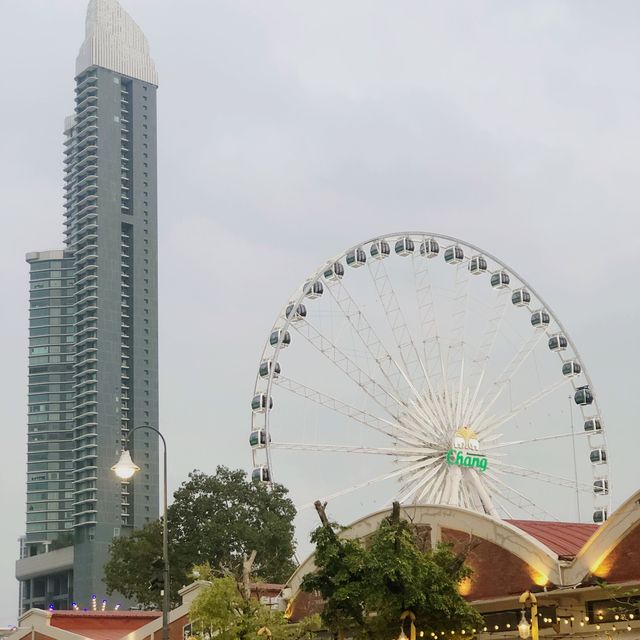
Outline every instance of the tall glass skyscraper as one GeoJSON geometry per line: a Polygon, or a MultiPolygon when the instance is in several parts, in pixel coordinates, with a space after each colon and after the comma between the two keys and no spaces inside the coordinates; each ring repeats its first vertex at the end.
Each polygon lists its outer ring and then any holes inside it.
{"type": "Polygon", "coordinates": [[[72,600],[89,607],[92,596],[104,597],[103,568],[112,539],[158,518],[158,441],[154,433],[138,430],[130,447],[142,471],[130,482],[120,482],[110,471],[131,429],[142,424],[158,426],[157,251],[156,106],[157,76],[144,34],[116,0],[91,0],[88,8],[85,39],[76,62],[75,112],[65,121],[65,250],[30,253],[30,309],[27,528],[17,566],[21,612],[31,607],[70,607],[72,600]]]}

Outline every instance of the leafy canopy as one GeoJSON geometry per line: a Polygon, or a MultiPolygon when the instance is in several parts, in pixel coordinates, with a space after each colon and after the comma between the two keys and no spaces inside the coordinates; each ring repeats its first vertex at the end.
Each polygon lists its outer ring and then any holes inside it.
{"type": "MultiPolygon", "coordinates": [[[[273,640],[299,640],[305,638],[310,640],[312,632],[320,628],[320,621],[317,616],[308,618],[297,624],[289,624],[282,612],[273,610],[254,599],[245,597],[241,585],[231,575],[215,579],[208,565],[195,566],[195,570],[200,578],[210,580],[210,584],[198,595],[191,605],[190,614],[194,636],[198,638],[215,638],[221,640],[258,640],[258,630],[264,627],[268,628],[273,640]]],[[[266,640],[268,636],[262,636],[266,640]]]]}
{"type": "MultiPolygon", "coordinates": [[[[188,573],[195,564],[208,563],[222,574],[241,575],[243,555],[249,555],[253,549],[257,552],[253,570],[263,581],[284,582],[291,574],[295,566],[293,558],[295,548],[293,521],[296,511],[283,486],[274,484],[269,491],[264,485],[250,482],[243,471],[219,466],[213,476],[195,470],[174,494],[174,500],[168,510],[169,546],[172,602],[178,602],[178,590],[189,582],[188,573]]],[[[157,603],[161,601],[159,589],[149,588],[154,572],[152,563],[162,553],[162,521],[155,521],[128,536],[114,539],[110,551],[110,557],[105,566],[105,583],[109,592],[116,591],[143,604],[157,603]]]]}
{"type": "Polygon", "coordinates": [[[418,627],[428,635],[431,631],[473,629],[482,625],[482,617],[460,596],[458,587],[460,582],[471,575],[471,571],[464,563],[464,557],[454,554],[450,546],[441,544],[434,550],[421,550],[416,543],[416,539],[407,522],[392,517],[382,521],[377,531],[366,541],[343,539],[327,524],[316,529],[311,538],[316,545],[315,562],[318,570],[304,577],[302,589],[308,592],[318,592],[326,601],[322,617],[323,623],[334,633],[348,633],[363,638],[394,637],[398,635],[400,614],[408,608],[416,615],[418,627]]]}

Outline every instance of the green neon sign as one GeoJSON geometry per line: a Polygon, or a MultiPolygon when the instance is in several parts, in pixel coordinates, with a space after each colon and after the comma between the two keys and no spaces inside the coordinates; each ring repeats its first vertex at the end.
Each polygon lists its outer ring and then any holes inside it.
{"type": "Polygon", "coordinates": [[[453,449],[449,449],[447,453],[446,458],[448,464],[468,468],[477,468],[481,471],[486,471],[488,462],[486,456],[474,453],[466,453],[460,450],[453,449]]]}

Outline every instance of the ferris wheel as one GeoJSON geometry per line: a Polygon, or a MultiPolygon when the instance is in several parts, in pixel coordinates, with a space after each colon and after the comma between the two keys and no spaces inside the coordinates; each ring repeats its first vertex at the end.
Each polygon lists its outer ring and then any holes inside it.
{"type": "Polygon", "coordinates": [[[310,506],[315,498],[361,506],[362,510],[398,499],[402,504],[441,504],[470,509],[496,517],[606,521],[611,497],[605,427],[591,381],[573,340],[549,306],[525,279],[496,257],[461,239],[430,233],[407,232],[371,238],[330,259],[309,275],[280,311],[266,341],[259,364],[251,406],[251,434],[254,481],[285,483],[298,507],[310,506]]]}

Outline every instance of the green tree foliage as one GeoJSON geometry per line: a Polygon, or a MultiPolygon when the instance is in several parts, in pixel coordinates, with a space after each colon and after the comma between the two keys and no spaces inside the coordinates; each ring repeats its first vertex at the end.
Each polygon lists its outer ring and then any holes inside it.
{"type": "MultiPolygon", "coordinates": [[[[215,638],[221,640],[259,640],[258,631],[264,627],[268,628],[273,640],[295,640],[310,639],[312,632],[320,627],[319,617],[315,616],[297,624],[289,624],[281,612],[272,610],[254,599],[245,597],[242,587],[234,577],[215,578],[211,569],[207,564],[194,567],[198,577],[211,581],[209,585],[199,594],[191,605],[190,614],[194,636],[198,638],[215,638]]],[[[268,635],[263,634],[264,640],[268,640],[268,635]]]]}
{"type": "MultiPolygon", "coordinates": [[[[231,470],[220,465],[213,476],[195,470],[175,493],[168,514],[172,601],[178,602],[178,590],[190,581],[187,574],[195,564],[208,563],[222,574],[241,575],[243,555],[255,550],[257,554],[253,568],[255,574],[265,581],[284,582],[293,571],[295,509],[284,487],[275,484],[269,491],[264,485],[250,482],[243,470],[231,470]]],[[[161,601],[159,590],[150,590],[149,584],[152,577],[152,562],[162,553],[162,522],[156,521],[126,537],[116,538],[111,545],[110,558],[105,566],[105,583],[110,593],[116,591],[143,604],[157,603],[161,601]]]]}
{"type": "Polygon", "coordinates": [[[458,584],[471,575],[471,571],[464,563],[464,558],[454,553],[449,545],[439,545],[436,550],[421,551],[408,524],[397,517],[392,517],[383,521],[377,531],[365,541],[343,539],[326,523],[312,534],[312,540],[316,545],[315,562],[318,570],[305,576],[302,587],[306,592],[318,592],[326,601],[322,617],[323,623],[332,631],[338,633],[348,632],[362,638],[396,637],[399,631],[399,617],[406,608],[416,615],[418,628],[427,634],[444,630],[471,630],[482,625],[482,617],[459,595],[458,584]]]}

